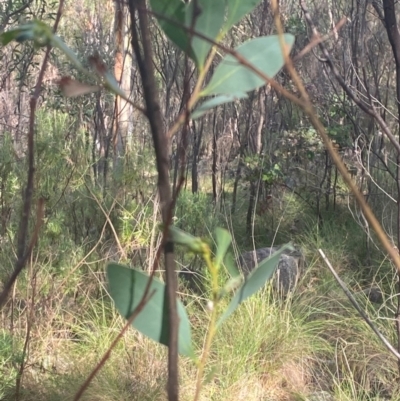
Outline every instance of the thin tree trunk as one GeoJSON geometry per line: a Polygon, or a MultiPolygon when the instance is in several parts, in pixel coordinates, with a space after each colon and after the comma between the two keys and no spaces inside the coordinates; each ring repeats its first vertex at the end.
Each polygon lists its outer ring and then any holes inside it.
{"type": "MultiPolygon", "coordinates": [[[[169,226],[172,216],[172,197],[169,172],[169,142],[164,130],[154,70],[148,15],[146,8],[146,0],[128,0],[131,22],[132,44],[141,76],[147,114],[152,134],[158,174],[158,189],[163,223],[169,226]],[[135,18],[138,13],[138,20],[135,18]],[[141,37],[141,43],[138,42],[141,37]]],[[[175,270],[174,252],[173,243],[168,235],[164,248],[166,276],[166,294],[169,324],[168,369],[168,382],[167,389],[169,401],[179,401],[178,373],[178,342],[179,320],[177,310],[177,278],[175,270]]]]}
{"type": "MultiPolygon", "coordinates": [[[[118,94],[115,98],[113,128],[113,149],[114,171],[122,173],[121,169],[123,165],[121,159],[124,153],[123,136],[123,132],[127,125],[126,116],[127,104],[118,94]]],[[[114,26],[116,40],[115,42],[116,48],[114,70],[115,77],[119,84],[121,85],[123,81],[124,67],[124,17],[123,13],[124,5],[122,0],[115,0],[115,17],[114,26]]],[[[124,132],[124,133],[126,137],[126,132],[124,132]]]]}
{"type": "Polygon", "coordinates": [[[256,183],[252,181],[251,180],[250,185],[249,204],[246,219],[246,232],[249,236],[252,232],[252,221],[253,213],[255,205],[256,189],[256,183]]]}
{"type": "Polygon", "coordinates": [[[193,150],[192,171],[191,170],[192,180],[192,193],[197,193],[198,191],[198,172],[199,152],[200,150],[203,133],[204,123],[202,122],[199,130],[197,130],[197,125],[194,120],[193,123],[194,143],[193,150]]]}
{"type": "Polygon", "coordinates": [[[214,112],[213,127],[212,151],[212,180],[213,200],[215,204],[217,200],[217,181],[216,183],[217,175],[217,160],[218,156],[217,141],[217,114],[218,113],[214,112]]]}

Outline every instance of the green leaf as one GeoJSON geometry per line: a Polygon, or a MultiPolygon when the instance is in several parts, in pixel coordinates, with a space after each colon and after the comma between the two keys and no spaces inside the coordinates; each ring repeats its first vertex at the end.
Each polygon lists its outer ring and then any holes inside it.
{"type": "MultiPolygon", "coordinates": [[[[247,92],[255,89],[265,84],[263,79],[243,65],[235,58],[228,54],[219,65],[206,88],[200,93],[204,96],[215,94],[223,94],[230,95],[240,92],[247,92]]],[[[279,41],[279,36],[273,35],[274,36],[261,37],[248,41],[236,48],[236,51],[250,63],[271,78],[284,66],[284,60],[279,41]]],[[[285,43],[291,48],[294,43],[294,36],[290,34],[284,34],[285,43]]]]}
{"type": "Polygon", "coordinates": [[[227,95],[220,95],[210,99],[201,104],[196,110],[192,112],[191,116],[191,119],[196,119],[200,117],[206,113],[209,110],[219,105],[227,103],[232,102],[238,99],[247,98],[247,94],[242,92],[242,93],[238,92],[238,93],[227,95]]]}
{"type": "Polygon", "coordinates": [[[20,26],[12,30],[5,32],[0,35],[0,40],[3,45],[5,45],[14,40],[21,42],[28,40],[34,41],[35,46],[39,47],[47,45],[49,43],[54,47],[62,51],[73,64],[82,72],[87,73],[75,54],[57,35],[54,35],[50,27],[41,21],[33,21],[20,26]]]}
{"type": "Polygon", "coordinates": [[[10,42],[11,40],[15,39],[18,43],[22,43],[26,41],[33,41],[34,39],[34,32],[29,30],[25,30],[27,31],[20,31],[14,38],[13,35],[8,36],[10,40],[6,40],[4,44],[6,44],[10,42]]]}
{"type": "Polygon", "coordinates": [[[112,91],[113,93],[118,95],[126,100],[130,101],[129,100],[126,96],[125,92],[121,89],[115,77],[110,71],[106,71],[104,75],[104,79],[106,83],[106,87],[112,91]]]}
{"type": "MultiPolygon", "coordinates": [[[[145,289],[150,278],[148,275],[141,271],[133,269],[114,263],[110,263],[107,268],[107,273],[109,285],[109,291],[117,309],[121,315],[127,319],[129,318],[142,299],[145,289]]],[[[140,332],[152,339],[164,345],[168,346],[169,334],[169,321],[165,288],[165,284],[153,277],[150,287],[149,295],[153,294],[142,310],[131,324],[140,332]]],[[[194,352],[191,340],[191,329],[189,320],[184,307],[181,302],[177,299],[179,322],[178,345],[179,353],[194,358],[194,352]]]]}
{"type": "MultiPolygon", "coordinates": [[[[194,30],[212,40],[216,39],[224,21],[225,6],[225,2],[221,0],[199,0],[196,2],[193,1],[189,3],[186,13],[185,23],[188,28],[193,26],[194,30]],[[196,23],[193,25],[193,21],[196,23]]],[[[195,57],[195,61],[198,68],[202,68],[204,66],[205,60],[213,44],[193,34],[191,38],[191,44],[195,57]]]]}
{"type": "Polygon", "coordinates": [[[235,261],[231,253],[227,253],[224,259],[224,264],[229,273],[232,278],[240,276],[240,273],[238,269],[235,261]]]}
{"type": "Polygon", "coordinates": [[[280,257],[283,251],[287,249],[293,249],[292,245],[286,245],[282,247],[268,258],[260,263],[256,269],[249,275],[241,287],[237,291],[224,314],[220,318],[217,324],[217,327],[226,320],[237,308],[242,302],[263,287],[267,281],[271,278],[278,265],[280,257]]]}
{"type": "Polygon", "coordinates": [[[189,42],[189,35],[183,27],[185,24],[186,8],[184,3],[180,0],[171,0],[167,1],[163,0],[150,0],[151,9],[158,15],[156,17],[160,26],[169,39],[193,59],[195,59],[194,54],[189,42]],[[173,21],[178,22],[175,25],[173,21]]]}
{"type": "Polygon", "coordinates": [[[2,45],[6,45],[15,40],[20,43],[26,41],[31,40],[35,42],[35,44],[45,43],[48,41],[51,30],[47,25],[40,21],[35,20],[19,26],[15,28],[8,31],[4,32],[0,35],[0,41],[2,45]]]}
{"type": "Polygon", "coordinates": [[[21,35],[21,30],[19,29],[14,29],[4,32],[3,31],[0,35],[0,41],[3,46],[7,45],[8,44],[12,41],[16,39],[18,35],[21,35]]]}
{"type": "Polygon", "coordinates": [[[15,40],[21,43],[22,42],[28,40],[33,40],[34,36],[33,29],[33,25],[31,24],[30,23],[29,30],[27,25],[1,33],[0,38],[1,44],[5,46],[6,45],[10,43],[11,41],[15,40]]]}
{"type": "Polygon", "coordinates": [[[174,226],[170,226],[169,231],[173,241],[177,244],[183,245],[187,247],[191,251],[198,254],[204,254],[205,250],[206,250],[208,245],[201,240],[201,238],[195,237],[178,228],[174,226]]]}
{"type": "Polygon", "coordinates": [[[215,230],[215,236],[217,248],[216,251],[215,261],[215,265],[219,268],[221,264],[232,241],[232,239],[231,234],[226,230],[222,228],[218,227],[215,230]]]}
{"type": "Polygon", "coordinates": [[[70,61],[74,64],[77,69],[86,74],[87,74],[87,71],[86,71],[74,52],[63,42],[61,38],[56,35],[52,34],[51,41],[52,46],[61,50],[70,61]]]}
{"type": "Polygon", "coordinates": [[[223,28],[224,33],[226,32],[234,25],[244,16],[256,7],[262,0],[227,0],[227,18],[223,28]]]}

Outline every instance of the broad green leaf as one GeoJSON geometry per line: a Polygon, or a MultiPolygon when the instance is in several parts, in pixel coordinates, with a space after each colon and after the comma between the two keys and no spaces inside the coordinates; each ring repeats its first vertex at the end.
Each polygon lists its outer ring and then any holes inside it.
{"type": "Polygon", "coordinates": [[[195,119],[200,117],[206,113],[209,110],[219,105],[235,101],[235,100],[244,98],[248,97],[246,93],[241,93],[237,92],[239,93],[228,95],[220,95],[210,99],[201,104],[197,109],[193,111],[191,115],[191,119],[195,119]]]}
{"type": "Polygon", "coordinates": [[[256,269],[249,275],[242,285],[237,291],[224,314],[220,318],[216,326],[218,326],[226,320],[237,308],[242,302],[263,287],[267,281],[271,278],[278,265],[280,257],[283,251],[287,249],[293,249],[292,245],[286,245],[282,247],[268,258],[260,263],[256,269]]]}
{"type": "Polygon", "coordinates": [[[176,227],[170,225],[169,231],[173,241],[177,244],[186,246],[189,250],[195,253],[200,254],[204,253],[207,246],[199,237],[195,237],[176,227]]]}
{"type": "Polygon", "coordinates": [[[50,38],[51,30],[47,25],[40,21],[35,20],[24,24],[8,31],[4,32],[0,35],[0,40],[3,45],[8,45],[11,41],[15,40],[20,43],[25,41],[32,40],[35,45],[41,46],[46,45],[50,38]]]}
{"type": "Polygon", "coordinates": [[[19,32],[15,37],[10,36],[9,38],[12,40],[6,40],[7,43],[14,39],[19,43],[22,43],[26,41],[34,41],[34,32],[29,30],[19,32]]]}
{"type": "Polygon", "coordinates": [[[224,258],[232,240],[231,234],[226,230],[222,228],[218,227],[215,230],[215,237],[217,249],[216,248],[215,263],[218,268],[219,268],[224,259],[224,258]]]}
{"type": "MultiPolygon", "coordinates": [[[[201,95],[206,96],[214,94],[225,94],[230,95],[239,92],[247,92],[255,89],[265,84],[265,81],[255,73],[250,70],[231,55],[227,55],[219,65],[206,88],[202,91],[201,95]]],[[[248,41],[236,48],[236,51],[255,67],[271,78],[284,66],[284,60],[280,45],[279,36],[273,35],[274,36],[261,37],[248,41]]],[[[284,34],[285,43],[291,48],[294,43],[294,36],[290,34],[284,34]]]]}
{"type": "MultiPolygon", "coordinates": [[[[186,26],[189,28],[193,27],[195,32],[197,32],[212,40],[216,39],[224,21],[225,5],[225,1],[221,0],[198,0],[197,2],[191,1],[187,8],[185,22],[186,26]],[[194,9],[196,5],[198,9],[194,9]]],[[[201,68],[204,66],[205,60],[213,44],[193,34],[191,38],[191,46],[193,50],[197,67],[201,68]]]]}
{"type": "MultiPolygon", "coordinates": [[[[117,309],[122,316],[128,319],[142,299],[147,284],[150,277],[142,271],[136,270],[114,263],[110,263],[107,267],[107,274],[109,285],[109,291],[117,309]]],[[[140,332],[152,339],[164,345],[168,346],[169,332],[169,324],[167,304],[165,289],[165,284],[153,277],[150,287],[149,294],[153,294],[142,310],[131,324],[140,332]]],[[[191,329],[189,320],[184,307],[178,299],[177,302],[179,321],[178,346],[180,354],[194,358],[194,352],[191,341],[191,329]]]]}
{"type": "Polygon", "coordinates": [[[226,32],[234,25],[238,22],[247,14],[257,6],[262,0],[227,0],[227,18],[224,27],[223,31],[226,32]]]}
{"type": "Polygon", "coordinates": [[[17,38],[18,35],[21,35],[21,30],[19,29],[14,29],[0,33],[0,41],[3,46],[7,45],[8,44],[13,40],[17,38]]]}
{"type": "Polygon", "coordinates": [[[168,38],[193,59],[195,58],[194,54],[189,42],[189,34],[183,27],[185,24],[185,17],[187,8],[181,0],[150,0],[150,4],[153,11],[157,14],[156,17],[160,26],[168,38]],[[178,22],[175,25],[173,21],[178,22]]]}
{"type": "Polygon", "coordinates": [[[34,37],[33,24],[27,24],[10,30],[2,33],[1,32],[0,38],[1,44],[5,46],[14,40],[21,42],[28,40],[33,40],[34,37]]]}
{"type": "Polygon", "coordinates": [[[236,278],[234,277],[240,276],[240,273],[235,262],[233,257],[231,253],[227,253],[225,256],[224,260],[224,264],[229,273],[231,277],[236,278]]]}

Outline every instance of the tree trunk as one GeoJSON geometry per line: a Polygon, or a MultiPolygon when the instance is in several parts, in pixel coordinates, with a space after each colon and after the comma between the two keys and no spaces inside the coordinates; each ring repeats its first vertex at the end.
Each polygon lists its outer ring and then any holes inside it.
{"type": "Polygon", "coordinates": [[[203,133],[204,123],[202,122],[199,130],[197,130],[197,125],[195,121],[193,121],[193,134],[194,141],[193,148],[192,169],[191,173],[192,183],[192,193],[197,193],[198,191],[198,172],[199,152],[200,150],[203,133]]]}
{"type": "Polygon", "coordinates": [[[217,114],[215,111],[214,115],[213,124],[213,129],[212,150],[212,180],[213,200],[215,204],[217,200],[217,161],[218,157],[217,140],[217,114]]]}
{"type": "MultiPolygon", "coordinates": [[[[124,153],[124,140],[126,140],[129,120],[129,104],[123,99],[118,94],[115,98],[113,128],[113,152],[114,172],[117,172],[118,176],[122,175],[123,164],[122,160],[124,153]]],[[[120,0],[115,0],[115,17],[114,22],[115,38],[115,47],[116,45],[114,71],[115,77],[123,90],[129,88],[129,80],[125,75],[125,71],[128,70],[126,65],[124,36],[124,29],[125,25],[124,20],[124,3],[120,0]]]]}
{"type": "MultiPolygon", "coordinates": [[[[163,124],[159,99],[159,95],[155,78],[148,14],[146,7],[146,0],[128,0],[131,22],[132,45],[141,76],[147,115],[151,130],[158,174],[158,189],[163,223],[168,226],[172,220],[173,204],[169,172],[169,142],[163,124]]],[[[174,250],[173,243],[169,235],[164,244],[164,252],[166,276],[166,287],[165,291],[169,321],[168,364],[168,380],[167,389],[169,401],[179,401],[178,372],[178,343],[179,321],[177,309],[177,278],[175,270],[174,250]]]]}

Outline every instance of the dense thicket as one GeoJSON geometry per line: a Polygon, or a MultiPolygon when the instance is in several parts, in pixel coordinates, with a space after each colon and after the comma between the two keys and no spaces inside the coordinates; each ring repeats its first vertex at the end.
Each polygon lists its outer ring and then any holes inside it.
{"type": "MultiPolygon", "coordinates": [[[[251,92],[248,98],[219,106],[188,125],[188,132],[178,132],[171,141],[169,155],[172,193],[177,189],[183,171],[185,180],[175,208],[174,224],[195,236],[209,236],[216,226],[225,226],[233,233],[237,252],[293,240],[303,249],[310,270],[294,301],[283,302],[268,294],[248,306],[248,314],[237,315],[238,325],[248,325],[259,309],[271,318],[270,337],[254,337],[255,349],[249,349],[246,338],[223,332],[242,357],[243,367],[252,358],[256,381],[250,400],[275,391],[277,399],[288,399],[290,393],[308,394],[320,386],[338,399],[372,399],[372,394],[396,397],[398,390],[388,384],[397,375],[395,363],[385,365],[386,351],[358,320],[340,294],[316,255],[316,247],[325,247],[354,291],[363,294],[365,287],[379,286],[385,299],[377,314],[381,330],[394,339],[393,318],[396,313],[396,275],[318,135],[301,109],[268,85],[251,92]],[[290,382],[291,370],[309,364],[303,376],[290,382]],[[299,328],[299,340],[293,337],[294,324],[299,328]],[[325,389],[318,376],[329,382],[325,389]],[[371,365],[382,366],[371,374],[371,365]]],[[[26,400],[34,394],[45,399],[61,396],[54,383],[65,389],[87,372],[97,346],[105,350],[119,322],[111,307],[104,286],[104,262],[117,259],[147,270],[152,266],[161,237],[157,225],[161,220],[154,147],[147,118],[129,103],[104,90],[72,98],[64,97],[58,81],[66,76],[95,85],[73,67],[62,51],[52,50],[38,98],[35,125],[35,167],[32,217],[28,233],[34,232],[34,212],[41,199],[45,204],[45,217],[37,245],[3,312],[4,329],[0,331],[0,376],[4,377],[0,398],[15,394],[15,382],[27,391],[26,400]],[[73,368],[84,353],[93,353],[81,373],[73,368]],[[65,339],[69,352],[57,358],[55,350],[65,339]],[[63,377],[54,380],[52,369],[63,377]],[[25,388],[19,381],[25,371],[25,388]],[[36,384],[46,382],[45,389],[36,384]]],[[[396,19],[400,9],[394,1],[307,1],[280,0],[280,17],[285,30],[296,38],[291,55],[320,118],[353,177],[393,243],[400,248],[400,148],[399,144],[400,94],[400,37],[396,19]],[[323,39],[322,46],[315,43],[317,31],[323,39]]],[[[4,284],[14,269],[28,167],[28,141],[30,101],[45,53],[28,42],[15,43],[0,50],[0,282],[4,284]]],[[[90,57],[95,55],[105,63],[134,104],[145,106],[142,80],[132,43],[131,22],[127,6],[123,2],[104,0],[82,0],[66,3],[57,33],[71,48],[85,67],[90,67],[90,57]]],[[[182,51],[173,46],[150,15],[154,70],[165,131],[169,130],[185,106],[186,93],[195,87],[198,72],[182,51]]],[[[133,347],[143,347],[145,384],[141,385],[141,372],[134,369],[132,360],[127,362],[126,397],[136,394],[139,399],[163,399],[164,369],[158,366],[164,355],[139,337],[133,347]]],[[[52,26],[58,4],[39,0],[21,0],[0,3],[0,31],[5,31],[26,20],[38,19],[52,26]]],[[[230,32],[222,44],[231,48],[251,38],[276,33],[270,1],[264,0],[230,32]]],[[[201,262],[177,249],[176,258],[181,275],[180,290],[208,298],[207,274],[201,262]]],[[[229,388],[239,387],[247,373],[229,367],[232,381],[218,388],[220,399],[232,399],[229,388]]],[[[114,363],[107,371],[109,399],[120,399],[111,390],[119,375],[114,363]]],[[[275,78],[285,89],[298,93],[285,68],[275,78]]],[[[220,338],[216,360],[230,359],[220,338]]],[[[182,373],[189,393],[191,368],[182,373]]],[[[224,55],[219,51],[210,72],[224,55]]]]}

